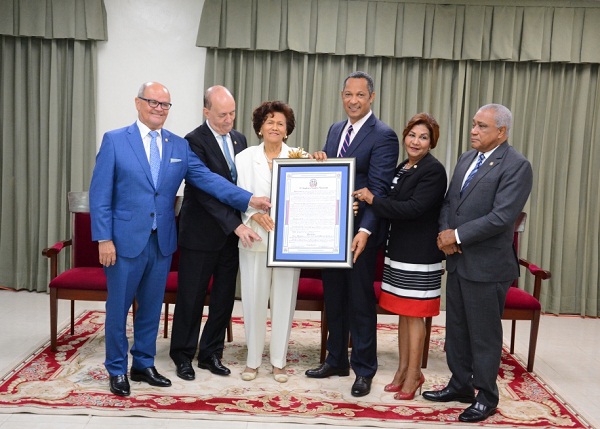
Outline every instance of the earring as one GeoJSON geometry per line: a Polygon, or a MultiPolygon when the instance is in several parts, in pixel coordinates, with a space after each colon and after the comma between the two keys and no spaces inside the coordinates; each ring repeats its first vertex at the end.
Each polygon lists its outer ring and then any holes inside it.
{"type": "Polygon", "coordinates": [[[262,133],[260,130],[258,133],[259,138],[260,137],[262,137],[262,133]]]}

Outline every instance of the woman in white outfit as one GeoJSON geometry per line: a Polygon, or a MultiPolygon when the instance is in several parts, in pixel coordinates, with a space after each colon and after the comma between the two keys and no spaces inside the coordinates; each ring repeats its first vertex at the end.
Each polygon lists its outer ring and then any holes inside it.
{"type": "MultiPolygon", "coordinates": [[[[242,215],[242,222],[261,236],[262,242],[255,242],[250,249],[239,244],[240,254],[239,258],[243,312],[248,353],[246,367],[242,374],[242,379],[248,381],[255,379],[262,361],[267,325],[267,315],[270,301],[271,320],[270,361],[273,367],[274,380],[284,383],[288,378],[285,368],[288,344],[296,301],[300,269],[292,268],[267,268],[267,254],[268,232],[274,228],[274,221],[269,214],[250,208],[242,215]]],[[[237,155],[235,161],[238,174],[237,185],[257,195],[271,195],[272,162],[273,158],[288,158],[289,147],[284,143],[295,127],[294,111],[286,104],[280,101],[269,101],[262,104],[253,111],[253,126],[256,133],[263,141],[260,145],[249,147],[237,155]]]]}

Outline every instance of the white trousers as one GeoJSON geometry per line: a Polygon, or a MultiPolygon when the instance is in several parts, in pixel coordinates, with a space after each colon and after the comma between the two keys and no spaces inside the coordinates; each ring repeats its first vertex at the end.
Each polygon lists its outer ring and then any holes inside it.
{"type": "Polygon", "coordinates": [[[268,268],[266,264],[267,260],[267,253],[248,251],[241,249],[239,260],[241,283],[241,291],[246,341],[248,350],[247,361],[247,366],[254,369],[261,366],[266,337],[268,309],[270,301],[271,317],[270,362],[276,368],[282,368],[286,366],[286,358],[289,339],[296,303],[300,269],[292,268],[268,268]]]}

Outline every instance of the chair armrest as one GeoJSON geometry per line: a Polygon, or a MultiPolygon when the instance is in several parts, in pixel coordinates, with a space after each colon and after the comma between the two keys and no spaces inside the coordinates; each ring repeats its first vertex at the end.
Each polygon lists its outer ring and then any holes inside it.
{"type": "Polygon", "coordinates": [[[58,274],[57,269],[57,258],[62,249],[68,246],[72,245],[72,240],[70,239],[68,240],[60,241],[56,243],[52,246],[48,248],[42,249],[42,255],[50,259],[50,280],[54,279],[58,274]]]}
{"type": "Polygon", "coordinates": [[[539,302],[541,292],[541,288],[542,280],[546,280],[551,278],[551,272],[543,269],[523,258],[519,258],[519,264],[527,269],[535,278],[534,283],[534,288],[533,295],[539,302]]]}

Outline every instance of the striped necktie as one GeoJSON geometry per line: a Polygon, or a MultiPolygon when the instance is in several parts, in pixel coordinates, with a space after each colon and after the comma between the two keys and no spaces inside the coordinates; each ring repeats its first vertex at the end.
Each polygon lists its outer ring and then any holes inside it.
{"type": "Polygon", "coordinates": [[[462,187],[460,192],[460,196],[462,196],[463,191],[466,189],[475,175],[485,159],[484,153],[480,153],[476,164],[474,168],[469,174],[462,187]]]}
{"type": "Polygon", "coordinates": [[[345,136],[344,141],[342,147],[339,152],[339,157],[344,157],[350,145],[350,139],[353,129],[352,125],[350,125],[345,136]]]}

